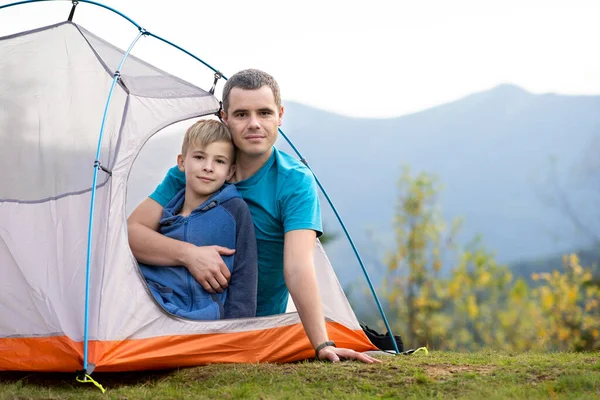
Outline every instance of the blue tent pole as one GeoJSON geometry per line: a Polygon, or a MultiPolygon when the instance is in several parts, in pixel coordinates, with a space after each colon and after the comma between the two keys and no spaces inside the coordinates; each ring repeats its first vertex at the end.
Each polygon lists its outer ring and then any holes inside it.
{"type": "Polygon", "coordinates": [[[145,34],[145,30],[141,29],[124,54],[116,71],[114,74],[112,82],[105,107],[100,130],[94,168],[91,196],[90,211],[87,246],[86,275],[85,298],[84,329],[84,355],[83,368],[87,373],[88,367],[88,349],[89,301],[89,291],[90,277],[91,255],[93,228],[93,221],[95,205],[95,199],[98,170],[102,167],[99,161],[103,136],[109,107],[112,99],[113,92],[117,82],[120,77],[120,72],[126,59],[141,36],[145,34]]]}
{"type": "Polygon", "coordinates": [[[318,186],[332,209],[346,236],[360,265],[376,303],[382,318],[387,329],[395,350],[397,354],[400,353],[392,331],[371,280],[357,249],[336,208],[314,172],[291,141],[279,127],[279,131],[283,137],[292,148],[297,155],[309,169],[312,173],[318,186]]]}
{"type": "MultiPolygon", "coordinates": [[[[101,3],[89,0],[78,0],[79,3],[86,3],[98,6],[106,9],[119,15],[130,22],[138,28],[138,30],[142,30],[141,26],[124,14],[112,8],[101,3]]],[[[0,6],[0,9],[24,4],[33,3],[43,2],[58,1],[63,1],[61,0],[25,0],[0,6]]],[[[70,0],[65,0],[68,1],[70,0]]]]}

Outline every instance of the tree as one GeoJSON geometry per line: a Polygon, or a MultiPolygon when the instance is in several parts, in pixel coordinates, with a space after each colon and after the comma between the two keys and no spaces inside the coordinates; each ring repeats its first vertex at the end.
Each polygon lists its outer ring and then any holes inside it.
{"type": "Polygon", "coordinates": [[[436,321],[443,306],[440,295],[439,277],[443,259],[443,251],[450,242],[459,224],[455,224],[449,235],[446,237],[446,226],[436,201],[440,188],[436,179],[424,173],[420,173],[413,177],[406,166],[398,182],[399,197],[397,201],[394,226],[396,249],[386,256],[387,272],[384,287],[389,309],[405,327],[406,342],[420,345],[430,343],[437,333],[434,327],[441,325],[436,321]]]}

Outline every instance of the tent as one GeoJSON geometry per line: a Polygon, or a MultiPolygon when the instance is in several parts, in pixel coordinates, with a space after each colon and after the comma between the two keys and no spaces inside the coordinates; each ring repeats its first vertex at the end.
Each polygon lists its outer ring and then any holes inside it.
{"type": "MultiPolygon", "coordinates": [[[[126,218],[127,181],[133,164],[146,141],[161,129],[182,120],[215,114],[221,106],[211,90],[207,91],[163,71],[129,54],[140,35],[151,35],[143,29],[125,52],[71,21],[72,13],[68,21],[0,38],[0,176],[0,370],[63,371],[117,371],[155,369],[215,363],[288,362],[315,357],[292,303],[286,314],[258,318],[214,321],[190,321],[165,313],[152,299],[128,245],[126,218]]],[[[376,349],[364,333],[341,288],[322,246],[316,241],[315,262],[329,336],[340,346],[366,351],[376,349]]]]}

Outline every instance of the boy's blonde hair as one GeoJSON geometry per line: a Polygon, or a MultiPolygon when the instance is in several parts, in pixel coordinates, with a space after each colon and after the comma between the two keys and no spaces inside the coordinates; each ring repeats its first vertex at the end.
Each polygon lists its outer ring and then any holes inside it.
{"type": "Polygon", "coordinates": [[[182,155],[185,156],[191,144],[197,144],[202,147],[205,147],[212,143],[219,142],[229,142],[233,145],[231,134],[228,127],[221,122],[216,120],[199,120],[187,129],[183,140],[182,149],[182,155]]]}

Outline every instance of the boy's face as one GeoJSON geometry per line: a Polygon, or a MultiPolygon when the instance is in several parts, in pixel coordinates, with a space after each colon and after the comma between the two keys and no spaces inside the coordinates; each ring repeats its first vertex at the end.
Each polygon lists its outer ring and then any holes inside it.
{"type": "Polygon", "coordinates": [[[234,87],[229,94],[229,109],[222,113],[223,120],[230,129],[236,147],[244,154],[257,157],[269,152],[278,137],[278,128],[281,124],[283,113],[283,107],[276,104],[272,90],[267,86],[263,86],[256,90],[246,90],[234,87]]]}
{"type": "Polygon", "coordinates": [[[178,168],[185,173],[186,179],[186,193],[191,190],[195,194],[199,196],[209,196],[221,188],[226,180],[231,179],[235,170],[235,167],[232,162],[234,158],[234,148],[232,142],[213,142],[203,148],[195,143],[191,143],[184,157],[181,153],[178,157],[178,168]]]}

